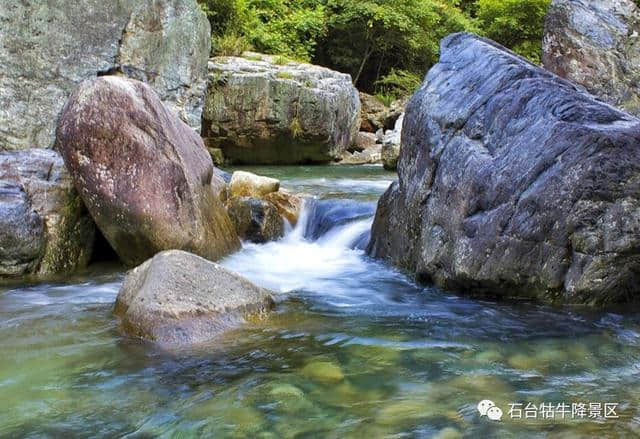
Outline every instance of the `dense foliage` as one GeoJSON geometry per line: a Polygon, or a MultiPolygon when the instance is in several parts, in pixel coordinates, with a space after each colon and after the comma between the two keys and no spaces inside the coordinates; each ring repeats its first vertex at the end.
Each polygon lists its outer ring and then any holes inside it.
{"type": "Polygon", "coordinates": [[[551,0],[198,0],[212,24],[214,54],[237,55],[249,49],[315,63],[351,74],[355,84],[362,90],[394,96],[410,93],[420,82],[423,75],[437,60],[440,39],[450,33],[465,30],[476,32],[498,41],[535,62],[539,62],[544,15],[551,0]]]}

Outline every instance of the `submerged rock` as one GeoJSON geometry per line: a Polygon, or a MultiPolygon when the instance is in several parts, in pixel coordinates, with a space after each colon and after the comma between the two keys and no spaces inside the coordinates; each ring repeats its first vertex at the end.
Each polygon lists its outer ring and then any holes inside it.
{"type": "Polygon", "coordinates": [[[576,303],[607,303],[637,299],[640,255],[640,120],[594,99],[574,85],[530,63],[489,40],[467,34],[455,34],[442,41],[440,62],[430,70],[424,84],[411,100],[406,111],[398,169],[400,177],[380,199],[368,252],[417,273],[418,278],[450,289],[576,303]]]}
{"type": "Polygon", "coordinates": [[[119,77],[107,76],[84,82],[72,95],[61,116],[57,133],[57,145],[88,209],[102,232],[123,262],[132,265],[138,264],[161,251],[169,249],[183,249],[213,260],[220,258],[239,248],[240,244],[232,223],[217,194],[224,183],[219,177],[213,178],[214,169],[210,156],[198,135],[164,106],[147,84],[119,77]]]}
{"type": "Polygon", "coordinates": [[[309,379],[323,383],[333,384],[344,380],[345,376],[340,366],[332,362],[326,361],[315,361],[308,364],[301,369],[301,374],[309,379]]]}
{"type": "Polygon", "coordinates": [[[54,144],[56,122],[69,95],[81,81],[104,74],[119,74],[148,82],[167,105],[192,127],[199,130],[206,86],[207,64],[210,47],[210,27],[207,19],[194,0],[149,1],[129,0],[112,1],[94,0],[59,0],[54,2],[31,1],[27,2],[0,1],[0,63],[2,70],[0,77],[0,149],[50,148],[54,144]]]}
{"type": "Polygon", "coordinates": [[[233,163],[248,164],[284,164],[333,161],[339,159],[342,153],[351,146],[358,130],[360,105],[357,91],[348,75],[313,65],[288,61],[280,57],[247,53],[246,57],[216,57],[209,62],[209,87],[204,110],[203,132],[209,146],[221,148],[225,157],[233,163]]]}
{"type": "Polygon", "coordinates": [[[72,178],[65,168],[62,157],[55,151],[35,149],[23,151],[0,152],[0,277],[13,277],[31,274],[44,275],[72,272],[87,265],[91,256],[95,233],[95,226],[73,185],[72,178]]]}
{"type": "Polygon", "coordinates": [[[240,276],[216,264],[192,254],[175,250],[160,253],[128,273],[116,300],[114,313],[121,318],[122,328],[127,334],[170,345],[181,345],[207,341],[222,331],[245,321],[246,317],[252,314],[262,315],[273,308],[274,302],[269,292],[256,286],[240,276]]]}
{"type": "Polygon", "coordinates": [[[310,240],[315,241],[332,229],[352,222],[369,218],[375,213],[375,203],[357,201],[346,199],[327,199],[323,200],[313,199],[308,200],[309,206],[306,215],[306,223],[303,236],[310,240]]]}
{"type": "Polygon", "coordinates": [[[260,198],[270,193],[277,192],[280,186],[280,181],[276,179],[258,175],[244,171],[235,171],[232,175],[230,182],[230,195],[233,197],[251,197],[260,198]]]}
{"type": "Polygon", "coordinates": [[[285,231],[283,218],[276,207],[267,201],[259,199],[246,197],[233,197],[227,203],[227,210],[238,234],[242,239],[257,243],[264,243],[270,241],[276,240],[284,236],[285,231]]]}
{"type": "Polygon", "coordinates": [[[615,106],[619,107],[636,115],[640,115],[640,86],[638,82],[640,75],[640,9],[633,0],[554,0],[546,16],[542,58],[545,68],[561,76],[584,86],[590,92],[615,106]]]}

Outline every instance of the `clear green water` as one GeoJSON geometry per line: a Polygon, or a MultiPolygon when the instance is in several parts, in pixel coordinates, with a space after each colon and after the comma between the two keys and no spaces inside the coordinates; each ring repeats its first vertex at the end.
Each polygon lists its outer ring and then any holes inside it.
{"type": "MultiPolygon", "coordinates": [[[[124,274],[105,267],[62,283],[4,287],[0,293],[0,437],[99,437],[376,438],[380,437],[407,438],[576,438],[580,437],[623,438],[640,436],[640,319],[634,310],[594,311],[475,300],[415,284],[399,272],[344,245],[344,235],[354,235],[362,225],[355,224],[312,242],[292,233],[282,241],[261,246],[249,245],[223,263],[280,293],[277,311],[268,319],[231,332],[205,346],[170,352],[121,336],[111,310],[124,274]],[[502,419],[501,423],[477,416],[476,403],[489,398],[506,411],[510,402],[618,402],[618,420],[502,419]]],[[[378,168],[299,168],[260,168],[261,173],[280,176],[287,187],[333,198],[375,199],[393,177],[378,168]]]]}

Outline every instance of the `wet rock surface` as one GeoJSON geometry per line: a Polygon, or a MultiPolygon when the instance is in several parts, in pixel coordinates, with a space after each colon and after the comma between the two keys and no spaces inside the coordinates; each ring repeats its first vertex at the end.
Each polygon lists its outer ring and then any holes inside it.
{"type": "Polygon", "coordinates": [[[256,243],[263,243],[279,239],[284,236],[285,229],[283,217],[275,206],[266,200],[246,197],[233,197],[227,203],[227,210],[237,232],[241,239],[250,241],[256,243]]]}
{"type": "Polygon", "coordinates": [[[398,169],[400,178],[380,199],[368,252],[416,273],[420,280],[433,282],[446,288],[484,294],[538,298],[549,301],[598,304],[637,300],[637,274],[640,267],[640,148],[640,120],[594,99],[573,84],[535,66],[493,42],[468,34],[455,34],[442,41],[440,62],[428,74],[425,82],[411,100],[406,111],[398,169]]]}

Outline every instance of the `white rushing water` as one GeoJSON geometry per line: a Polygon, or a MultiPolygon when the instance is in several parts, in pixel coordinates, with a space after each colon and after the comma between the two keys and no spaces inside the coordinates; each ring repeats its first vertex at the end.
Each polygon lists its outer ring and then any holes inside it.
{"type": "Polygon", "coordinates": [[[315,219],[312,215],[313,211],[307,204],[304,209],[296,226],[289,229],[283,239],[265,244],[243,243],[243,250],[224,260],[223,265],[232,270],[240,273],[261,286],[283,293],[300,290],[326,291],[327,282],[335,283],[335,277],[340,277],[345,273],[363,270],[364,250],[353,248],[371,228],[373,218],[357,219],[332,227],[316,240],[308,237],[306,232],[315,219]]]}

